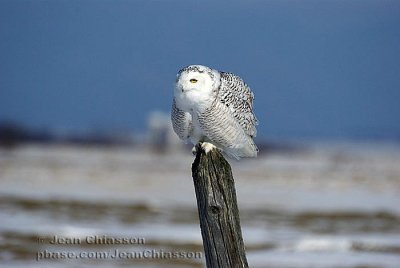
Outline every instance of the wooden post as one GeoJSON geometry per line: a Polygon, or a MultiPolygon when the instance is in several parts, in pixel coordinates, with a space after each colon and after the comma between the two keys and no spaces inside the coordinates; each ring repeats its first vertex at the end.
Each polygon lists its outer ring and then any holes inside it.
{"type": "Polygon", "coordinates": [[[222,267],[220,268],[235,267],[248,267],[242,236],[237,203],[235,187],[230,165],[218,150],[214,149],[207,153],[197,144],[197,152],[195,160],[192,166],[192,173],[196,195],[202,236],[207,268],[222,267]]]}

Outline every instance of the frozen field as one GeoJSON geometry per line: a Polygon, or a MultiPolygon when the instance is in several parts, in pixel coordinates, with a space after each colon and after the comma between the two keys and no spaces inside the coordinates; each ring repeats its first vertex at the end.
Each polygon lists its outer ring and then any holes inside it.
{"type": "MultiPolygon", "coordinates": [[[[122,266],[145,267],[205,267],[194,191],[190,168],[194,159],[189,150],[184,149],[158,154],[148,149],[112,147],[91,147],[28,145],[9,150],[0,148],[0,267],[118,267],[122,266]],[[56,243],[49,243],[55,236],[61,239],[56,243]],[[120,239],[130,240],[127,243],[117,243],[120,239]],[[95,256],[100,251],[108,256],[95,256]],[[93,242],[96,237],[104,239],[93,242]],[[172,252],[180,255],[172,257],[172,252]]],[[[243,233],[250,267],[400,267],[400,149],[399,145],[357,144],[320,144],[304,145],[301,150],[265,153],[257,159],[238,162],[230,160],[235,180],[243,233]]]]}

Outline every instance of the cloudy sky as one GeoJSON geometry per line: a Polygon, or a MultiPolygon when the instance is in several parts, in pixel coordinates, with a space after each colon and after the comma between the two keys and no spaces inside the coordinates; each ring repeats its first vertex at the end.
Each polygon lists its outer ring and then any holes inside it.
{"type": "Polygon", "coordinates": [[[111,1],[78,0],[72,1],[12,1],[0,0],[0,121],[14,121],[34,128],[97,129],[125,129],[139,131],[145,130],[148,113],[156,110],[169,112],[175,75],[180,68],[190,64],[201,64],[240,75],[252,88],[256,96],[255,110],[260,122],[259,133],[260,138],[400,138],[400,1],[260,1],[169,1],[165,0],[111,1]]]}

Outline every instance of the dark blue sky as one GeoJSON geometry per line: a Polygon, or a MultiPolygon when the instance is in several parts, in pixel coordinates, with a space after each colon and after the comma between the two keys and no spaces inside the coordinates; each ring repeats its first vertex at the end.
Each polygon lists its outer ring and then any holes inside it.
{"type": "Polygon", "coordinates": [[[400,135],[400,1],[183,1],[150,0],[134,1],[84,1],[8,1],[0,0],[0,121],[11,120],[36,128],[47,127],[81,129],[92,128],[145,130],[147,114],[154,110],[169,112],[176,72],[182,67],[191,64],[201,64],[238,74],[248,83],[255,93],[255,110],[260,122],[259,133],[260,138],[355,138],[392,138],[400,135]]]}

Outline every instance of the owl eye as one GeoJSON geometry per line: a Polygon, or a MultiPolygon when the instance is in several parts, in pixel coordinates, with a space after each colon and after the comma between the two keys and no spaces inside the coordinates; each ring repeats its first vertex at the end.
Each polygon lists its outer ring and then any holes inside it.
{"type": "Polygon", "coordinates": [[[198,80],[196,79],[190,79],[190,82],[193,83],[197,83],[198,80]]]}

